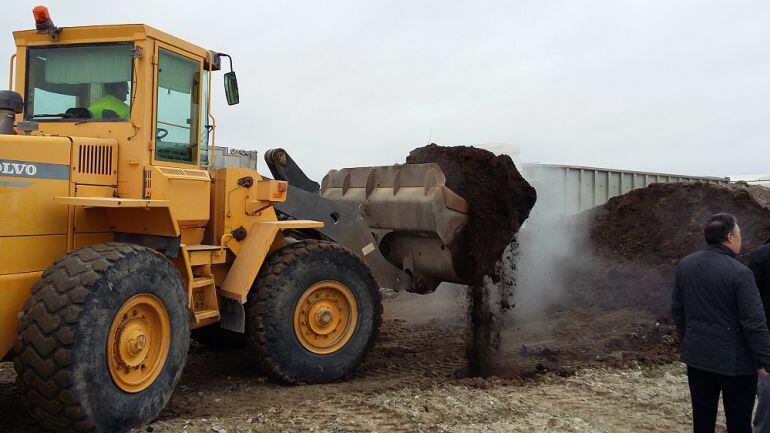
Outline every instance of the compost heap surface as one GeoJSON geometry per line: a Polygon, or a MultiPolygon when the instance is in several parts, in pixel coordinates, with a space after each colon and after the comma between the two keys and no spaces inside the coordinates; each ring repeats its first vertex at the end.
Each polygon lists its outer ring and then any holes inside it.
{"type": "MultiPolygon", "coordinates": [[[[761,187],[736,184],[725,186],[701,183],[686,184],[656,184],[613,198],[605,205],[574,217],[567,223],[585,234],[584,248],[559,265],[564,288],[537,317],[521,320],[506,329],[505,348],[508,371],[524,374],[547,370],[572,371],[576,368],[595,365],[607,365],[623,367],[666,363],[678,358],[678,344],[670,314],[670,304],[675,268],[681,258],[704,247],[703,226],[707,218],[714,213],[725,212],[735,215],[742,230],[743,246],[739,260],[744,260],[750,251],[770,239],[770,190],[761,187]]],[[[517,299],[518,306],[527,300],[517,299]]]]}
{"type": "Polygon", "coordinates": [[[486,376],[498,357],[504,314],[512,307],[513,281],[505,278],[500,266],[506,252],[510,263],[511,247],[521,226],[528,216],[536,200],[536,192],[521,175],[509,155],[496,155],[486,150],[468,146],[447,147],[432,144],[412,150],[406,159],[406,163],[437,163],[445,174],[447,187],[465,199],[469,205],[469,221],[463,233],[459,250],[465,253],[460,257],[455,257],[455,266],[459,275],[470,286],[472,335],[469,350],[471,369],[477,374],[486,376]]]}
{"type": "Polygon", "coordinates": [[[598,274],[598,291],[588,290],[586,283],[575,293],[584,302],[600,307],[636,307],[644,309],[666,321],[670,314],[670,299],[675,267],[681,258],[704,247],[703,226],[710,215],[721,212],[730,213],[736,217],[741,228],[743,243],[739,259],[744,261],[750,252],[770,239],[770,190],[757,186],[738,184],[728,186],[700,183],[690,184],[655,184],[612,199],[589,216],[593,219],[590,238],[600,260],[609,261],[605,271],[598,274]]]}

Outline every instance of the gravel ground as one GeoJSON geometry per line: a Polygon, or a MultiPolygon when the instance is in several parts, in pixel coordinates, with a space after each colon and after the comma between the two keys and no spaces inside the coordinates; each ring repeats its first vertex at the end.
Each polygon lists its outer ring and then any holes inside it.
{"type": "Polygon", "coordinates": [[[568,378],[548,376],[535,383],[519,385],[499,380],[461,380],[428,387],[409,387],[380,393],[375,390],[346,393],[329,392],[327,387],[276,394],[257,385],[250,393],[253,399],[263,401],[235,409],[225,416],[165,419],[152,425],[154,432],[272,432],[279,431],[360,432],[365,431],[398,432],[685,432],[690,430],[689,406],[684,371],[680,364],[661,367],[627,371],[589,369],[568,378]]]}

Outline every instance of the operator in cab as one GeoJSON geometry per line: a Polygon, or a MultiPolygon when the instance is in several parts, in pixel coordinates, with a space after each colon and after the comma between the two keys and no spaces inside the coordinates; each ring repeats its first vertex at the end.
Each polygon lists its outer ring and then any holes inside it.
{"type": "Polygon", "coordinates": [[[124,81],[113,83],[106,83],[104,87],[106,95],[93,102],[89,107],[93,119],[127,119],[130,114],[130,110],[129,106],[125,101],[128,95],[129,91],[128,83],[124,81]]]}

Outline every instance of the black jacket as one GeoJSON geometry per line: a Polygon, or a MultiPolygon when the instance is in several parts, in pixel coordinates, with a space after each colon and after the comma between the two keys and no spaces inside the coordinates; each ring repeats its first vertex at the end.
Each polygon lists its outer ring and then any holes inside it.
{"type": "Polygon", "coordinates": [[[754,374],[759,366],[770,370],[770,337],[761,300],[751,271],[737,260],[731,250],[722,245],[712,245],[682,259],[677,268],[672,301],[672,314],[680,336],[682,361],[690,366],[707,371],[730,376],[754,374]]]}
{"type": "Polygon", "coordinates": [[[756,249],[750,254],[749,267],[753,273],[764,306],[765,316],[770,318],[770,243],[761,246],[756,249]]]}

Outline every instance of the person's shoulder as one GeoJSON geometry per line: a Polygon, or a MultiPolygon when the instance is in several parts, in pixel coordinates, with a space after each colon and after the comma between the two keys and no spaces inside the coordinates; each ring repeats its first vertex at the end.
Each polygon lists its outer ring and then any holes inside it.
{"type": "Polygon", "coordinates": [[[679,265],[690,265],[700,263],[707,263],[711,264],[726,263],[729,267],[733,264],[741,264],[739,262],[728,255],[708,248],[705,248],[694,252],[686,256],[680,260],[679,265]]]}
{"type": "Polygon", "coordinates": [[[702,257],[708,253],[708,251],[704,249],[700,249],[689,254],[682,259],[685,260],[692,260],[699,257],[702,257]]]}
{"type": "Polygon", "coordinates": [[[679,263],[681,264],[685,264],[690,262],[697,261],[702,259],[707,255],[707,251],[703,250],[699,250],[689,254],[681,259],[679,263]]]}
{"type": "Polygon", "coordinates": [[[677,272],[687,272],[699,263],[702,263],[705,259],[703,250],[699,250],[688,255],[682,258],[678,263],[676,268],[677,272]]]}

